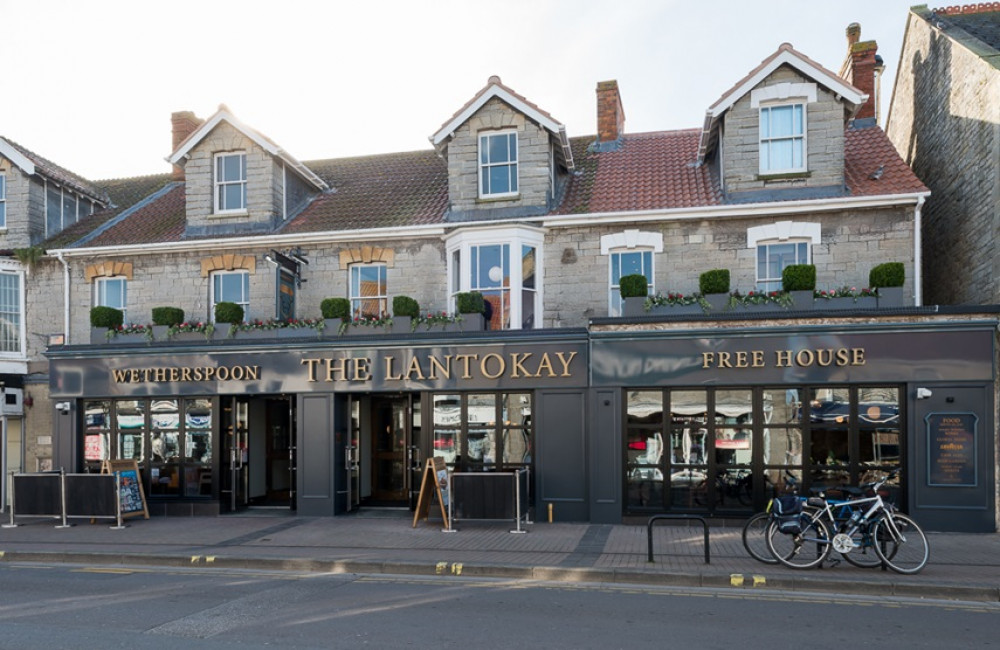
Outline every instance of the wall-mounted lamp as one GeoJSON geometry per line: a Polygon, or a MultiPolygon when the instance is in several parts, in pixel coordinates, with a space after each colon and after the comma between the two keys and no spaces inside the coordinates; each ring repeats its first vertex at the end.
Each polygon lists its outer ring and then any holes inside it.
{"type": "Polygon", "coordinates": [[[926,388],[917,388],[916,394],[916,398],[919,400],[926,399],[930,398],[933,394],[931,390],[926,388]]]}
{"type": "Polygon", "coordinates": [[[265,261],[272,266],[276,268],[278,267],[278,263],[273,259],[271,255],[267,254],[269,255],[265,255],[265,261]]]}
{"type": "Polygon", "coordinates": [[[69,413],[71,409],[71,402],[59,402],[55,404],[56,409],[62,414],[65,415],[69,413]]]}

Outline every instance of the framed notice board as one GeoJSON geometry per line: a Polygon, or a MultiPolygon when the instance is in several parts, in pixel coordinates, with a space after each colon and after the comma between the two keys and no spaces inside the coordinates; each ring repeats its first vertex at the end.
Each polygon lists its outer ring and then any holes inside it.
{"type": "Polygon", "coordinates": [[[977,431],[978,417],[973,413],[931,413],[926,416],[928,455],[928,485],[936,487],[974,487],[978,485],[977,466],[978,448],[977,431]]]}
{"type": "Polygon", "coordinates": [[[102,474],[118,474],[120,478],[119,492],[118,497],[121,505],[122,519],[141,515],[148,519],[149,515],[137,461],[133,460],[104,460],[102,466],[102,474]]]}

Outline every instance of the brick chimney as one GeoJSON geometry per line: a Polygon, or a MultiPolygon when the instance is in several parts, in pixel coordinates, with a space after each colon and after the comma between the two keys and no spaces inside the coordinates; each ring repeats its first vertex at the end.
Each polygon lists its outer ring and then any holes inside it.
{"type": "Polygon", "coordinates": [[[598,82],[596,90],[597,98],[597,120],[598,124],[597,145],[616,142],[623,135],[625,118],[617,82],[617,80],[598,82]]]}
{"type": "Polygon", "coordinates": [[[878,118],[877,110],[880,81],[879,77],[882,70],[881,61],[877,56],[877,41],[860,41],[861,27],[859,23],[851,23],[847,28],[846,32],[848,44],[848,51],[847,58],[841,72],[841,76],[849,83],[868,95],[868,99],[855,115],[855,119],[878,118]]]}
{"type": "MultiPolygon", "coordinates": [[[[176,151],[179,147],[203,122],[192,111],[181,111],[172,113],[171,119],[172,125],[172,152],[176,151]]],[[[178,181],[184,180],[184,168],[178,165],[174,165],[172,173],[173,180],[178,181]]]]}

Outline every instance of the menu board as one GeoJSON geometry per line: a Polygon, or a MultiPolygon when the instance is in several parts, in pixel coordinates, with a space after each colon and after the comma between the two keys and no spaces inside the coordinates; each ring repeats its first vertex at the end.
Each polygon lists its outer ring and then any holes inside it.
{"type": "Polygon", "coordinates": [[[928,486],[969,487],[977,485],[976,448],[976,435],[977,417],[971,413],[933,413],[926,416],[928,453],[928,486]]]}

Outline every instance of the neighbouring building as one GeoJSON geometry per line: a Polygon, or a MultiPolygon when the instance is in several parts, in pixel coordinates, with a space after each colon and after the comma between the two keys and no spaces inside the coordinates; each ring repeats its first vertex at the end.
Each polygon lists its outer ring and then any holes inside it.
{"type": "Polygon", "coordinates": [[[927,300],[941,304],[1000,304],[1000,257],[996,255],[1000,234],[1000,3],[989,2],[935,9],[922,5],[909,10],[886,131],[899,153],[934,193],[923,212],[924,283],[927,300]]]}
{"type": "Polygon", "coordinates": [[[597,135],[572,136],[557,118],[494,76],[435,130],[425,151],[302,162],[223,106],[204,120],[187,111],[172,115],[172,174],[95,184],[108,197],[88,216],[45,235],[43,256],[25,283],[27,321],[66,338],[35,358],[49,391],[37,391],[38,427],[28,419],[26,448],[37,464],[96,472],[107,459],[135,459],[154,514],[214,514],[256,507],[294,508],[299,514],[335,516],[370,507],[413,507],[424,461],[435,456],[463,475],[530,469],[530,503],[560,520],[611,522],[667,510],[739,517],[761,509],[777,491],[861,482],[883,470],[902,467],[896,500],[930,528],[995,531],[996,308],[928,308],[921,297],[920,220],[929,192],[900,157],[873,117],[880,67],[874,47],[849,31],[849,57],[841,77],[785,43],[711,104],[699,128],[634,134],[626,132],[624,103],[616,81],[597,83],[597,135]],[[94,305],[121,308],[128,323],[148,324],[156,307],[182,308],[189,323],[166,332],[135,327],[93,338],[88,317],[94,305]],[[702,271],[729,269],[735,291],[718,309],[678,297],[697,293],[702,271]],[[901,262],[906,277],[899,302],[864,292],[873,266],[901,262]],[[782,269],[793,264],[814,264],[820,293],[793,300],[780,290],[782,269]],[[647,276],[650,310],[633,316],[618,293],[621,277],[647,276]],[[243,324],[206,327],[223,301],[243,308],[243,324]],[[405,327],[391,312],[402,295],[418,301],[422,316],[405,327]],[[450,317],[476,291],[484,297],[485,317],[450,317]],[[318,320],[324,300],[346,300],[347,321],[318,320]]]}

